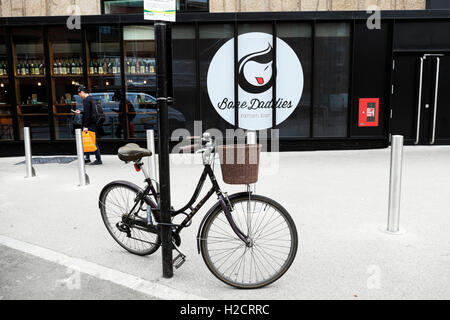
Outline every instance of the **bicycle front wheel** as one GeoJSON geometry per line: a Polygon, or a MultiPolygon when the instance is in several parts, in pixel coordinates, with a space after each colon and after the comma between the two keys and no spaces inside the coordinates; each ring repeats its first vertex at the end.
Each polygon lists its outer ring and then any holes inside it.
{"type": "Polygon", "coordinates": [[[149,255],[157,251],[161,244],[161,242],[159,234],[152,233],[142,227],[132,224],[134,220],[146,221],[147,212],[140,210],[139,203],[136,205],[137,196],[140,189],[130,183],[114,182],[108,185],[102,190],[99,201],[99,205],[102,218],[107,229],[110,234],[117,243],[125,249],[130,252],[137,255],[149,255]],[[131,211],[134,207],[133,213],[131,211]]]}
{"type": "Polygon", "coordinates": [[[201,232],[201,248],[202,256],[209,270],[220,280],[234,287],[248,289],[261,288],[279,279],[289,268],[294,260],[298,245],[298,237],[295,225],[288,212],[279,204],[273,200],[263,196],[257,195],[246,196],[245,195],[230,199],[231,205],[233,209],[231,213],[236,226],[245,234],[250,241],[248,245],[238,238],[228,222],[222,209],[219,208],[208,217],[201,232]]]}

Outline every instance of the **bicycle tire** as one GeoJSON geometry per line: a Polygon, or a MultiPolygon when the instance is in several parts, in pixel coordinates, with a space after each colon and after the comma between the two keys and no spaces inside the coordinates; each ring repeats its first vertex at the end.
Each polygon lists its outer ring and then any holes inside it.
{"type": "MultiPolygon", "coordinates": [[[[267,239],[263,240],[266,236],[260,237],[268,234],[263,230],[259,231],[263,222],[262,218],[256,216],[254,225],[259,228],[248,232],[247,234],[255,233],[253,238],[254,243],[252,248],[248,248],[248,252],[252,255],[248,259],[248,255],[241,260],[236,279],[226,275],[220,270],[220,266],[216,265],[218,260],[223,259],[223,256],[220,250],[235,250],[230,254],[232,255],[239,250],[239,241],[246,247],[244,242],[237,237],[226,220],[222,208],[218,207],[207,219],[201,231],[200,246],[203,259],[208,268],[213,274],[216,277],[223,282],[234,287],[244,289],[252,289],[261,288],[274,282],[284,275],[293,263],[297,252],[298,244],[298,236],[296,226],[288,212],[277,202],[269,198],[259,195],[250,195],[250,204],[252,201],[275,208],[274,212],[278,212],[279,216],[283,218],[280,222],[284,221],[289,231],[289,240],[285,239],[277,239],[283,243],[289,241],[289,251],[286,256],[282,265],[278,270],[266,278],[258,280],[255,271],[255,278],[252,282],[252,260],[256,266],[258,261],[261,262],[261,258],[269,253],[263,251],[275,252],[275,249],[268,247],[267,239]],[[214,263],[213,258],[210,252],[210,248],[215,248],[214,244],[220,245],[228,242],[227,246],[234,242],[237,247],[222,249],[214,249],[220,253],[214,253],[215,257],[221,255],[214,263]],[[250,259],[249,281],[238,281],[239,272],[242,265],[242,261],[244,261],[242,276],[244,278],[246,265],[244,264],[250,259]],[[222,236],[213,236],[213,225],[222,215],[226,223],[221,222],[218,234],[222,236]],[[228,225],[230,236],[235,239],[220,240],[224,237],[223,232],[226,232],[226,224],[228,225]]],[[[248,194],[230,199],[231,206],[235,208],[232,213],[233,219],[238,227],[244,232],[237,208],[239,203],[248,202],[249,198],[248,194]]],[[[280,258],[276,255],[272,262],[268,262],[269,265],[280,258]]],[[[244,252],[241,257],[247,253],[247,249],[244,248],[244,252]]],[[[270,222],[262,228],[265,228],[273,222],[270,222]]],[[[259,263],[263,269],[267,267],[259,263]]],[[[235,272],[236,264],[231,273],[235,272]]],[[[273,243],[272,246],[277,246],[273,243]]]]}
{"type": "MultiPolygon", "coordinates": [[[[117,182],[113,182],[107,185],[101,192],[99,200],[99,205],[102,219],[109,233],[119,245],[131,253],[142,256],[150,255],[157,251],[161,245],[160,235],[158,234],[147,232],[155,239],[147,238],[144,240],[135,240],[124,236],[124,233],[117,228],[116,223],[122,221],[122,218],[118,215],[128,213],[130,209],[131,199],[136,199],[136,195],[142,191],[139,187],[127,182],[128,183],[121,182],[117,182]],[[115,199],[114,210],[111,207],[107,208],[108,195],[112,197],[112,192],[121,188],[122,196],[121,200],[128,201],[128,203],[121,208],[120,200],[116,197],[115,199]],[[132,240],[141,242],[141,249],[131,247],[132,240]],[[116,211],[112,213],[118,218],[115,222],[110,222],[109,215],[111,215],[111,211],[116,211]],[[125,196],[126,192],[128,192],[129,196],[125,196]],[[144,247],[144,242],[148,247],[144,247]],[[117,212],[118,209],[122,212],[117,212]]],[[[143,230],[131,227],[130,232],[135,232],[135,234],[139,234],[140,237],[144,237],[145,231],[143,230]]]]}

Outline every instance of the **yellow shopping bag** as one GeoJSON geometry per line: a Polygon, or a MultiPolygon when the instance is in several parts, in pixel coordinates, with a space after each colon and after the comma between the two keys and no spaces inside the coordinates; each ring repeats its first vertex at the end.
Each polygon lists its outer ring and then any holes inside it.
{"type": "Polygon", "coordinates": [[[82,134],[83,140],[83,149],[85,153],[88,152],[95,152],[97,149],[95,141],[96,137],[96,136],[95,132],[91,131],[85,132],[83,130],[82,134]]]}

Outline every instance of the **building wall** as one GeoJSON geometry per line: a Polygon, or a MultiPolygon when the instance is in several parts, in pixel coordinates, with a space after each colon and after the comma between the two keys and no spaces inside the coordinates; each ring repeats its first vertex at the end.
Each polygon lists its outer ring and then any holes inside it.
{"type": "Polygon", "coordinates": [[[335,11],[346,10],[366,10],[368,6],[375,5],[384,10],[422,10],[426,8],[426,0],[210,0],[210,12],[230,12],[285,11],[316,11],[331,10],[335,11]]]}
{"type": "Polygon", "coordinates": [[[0,16],[4,17],[21,16],[56,16],[76,14],[74,6],[78,6],[80,15],[95,15],[101,13],[100,4],[100,0],[0,0],[0,16]]]}

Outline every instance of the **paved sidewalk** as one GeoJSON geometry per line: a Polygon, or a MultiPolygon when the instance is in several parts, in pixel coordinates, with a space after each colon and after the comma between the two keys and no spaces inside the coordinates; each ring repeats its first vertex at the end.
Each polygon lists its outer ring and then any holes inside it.
{"type": "MultiPolygon", "coordinates": [[[[192,226],[183,231],[181,248],[187,255],[187,261],[175,274],[171,280],[161,277],[161,250],[152,256],[140,257],[129,254],[114,242],[103,225],[97,204],[99,192],[105,184],[113,180],[125,179],[143,185],[143,175],[135,172],[131,164],[126,165],[114,156],[103,156],[103,166],[86,166],[92,185],[78,188],[77,161],[66,164],[51,163],[34,165],[38,177],[25,179],[25,165],[17,165],[23,158],[0,158],[0,235],[26,242],[137,277],[146,281],[168,287],[181,293],[214,299],[450,299],[450,147],[405,147],[400,226],[406,230],[404,235],[392,236],[379,231],[386,226],[387,217],[389,174],[389,149],[377,150],[299,152],[280,153],[278,165],[263,165],[256,193],[268,196],[278,201],[291,213],[299,231],[299,251],[291,268],[280,280],[265,288],[257,290],[238,290],[227,286],[219,281],[209,272],[196,248],[196,232],[202,217],[215,200],[213,196],[194,219],[192,226]]],[[[188,201],[202,170],[198,155],[172,155],[171,175],[172,203],[176,209],[188,201]]],[[[223,185],[223,189],[231,193],[242,190],[241,186],[223,185]]],[[[0,279],[8,278],[13,269],[0,270],[0,279]]],[[[220,181],[220,165],[216,164],[216,172],[220,181]]],[[[262,154],[262,162],[268,159],[268,154],[262,154]]],[[[64,277],[65,267],[61,270],[64,277]]]]}
{"type": "Polygon", "coordinates": [[[97,300],[101,299],[114,300],[156,299],[153,297],[93,276],[88,275],[77,270],[63,266],[59,264],[42,259],[2,245],[0,245],[0,300],[21,299],[19,300],[28,299],[39,300],[43,299],[60,300],[69,300],[80,299],[97,300]]]}

